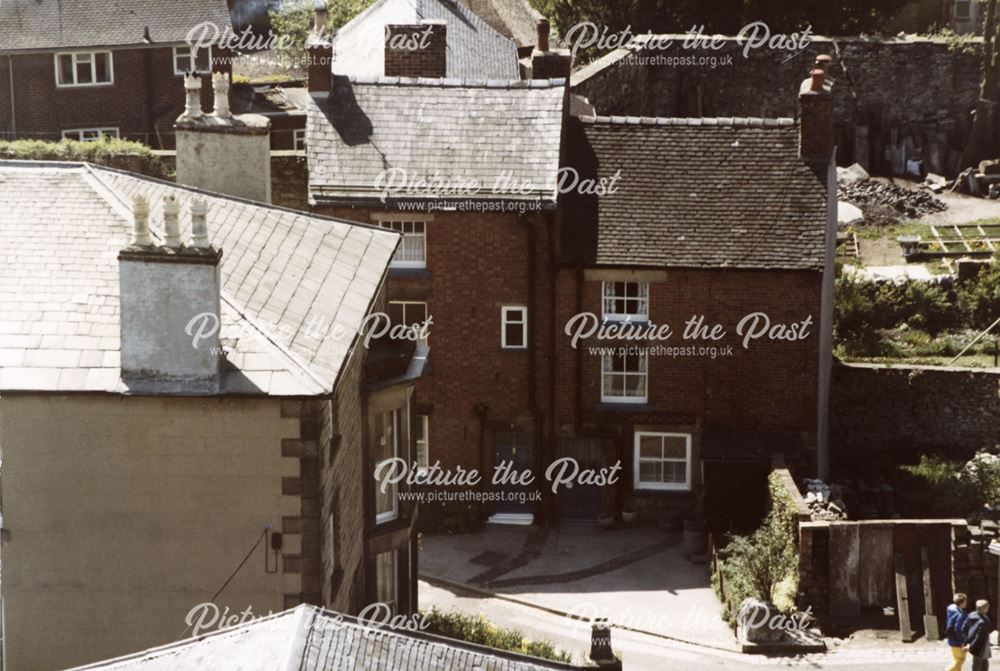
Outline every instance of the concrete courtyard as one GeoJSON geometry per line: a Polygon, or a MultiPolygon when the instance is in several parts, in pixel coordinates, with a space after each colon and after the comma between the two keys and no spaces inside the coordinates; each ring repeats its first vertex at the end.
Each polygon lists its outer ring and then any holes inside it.
{"type": "MultiPolygon", "coordinates": [[[[531,527],[489,527],[474,534],[424,536],[420,556],[421,578],[441,589],[451,584],[479,589],[557,615],[570,616],[565,625],[589,636],[589,624],[578,619],[605,618],[619,628],[721,650],[736,650],[734,635],[721,618],[721,606],[710,586],[706,564],[693,564],[682,555],[681,535],[652,529],[624,529],[605,531],[590,527],[573,527],[544,531],[531,527]]],[[[436,605],[433,596],[443,594],[439,589],[420,593],[421,608],[436,605]]]]}

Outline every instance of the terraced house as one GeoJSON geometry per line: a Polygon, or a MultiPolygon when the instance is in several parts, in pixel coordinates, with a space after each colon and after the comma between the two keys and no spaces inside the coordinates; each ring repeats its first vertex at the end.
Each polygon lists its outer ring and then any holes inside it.
{"type": "Polygon", "coordinates": [[[183,74],[188,71],[231,73],[228,51],[216,48],[192,49],[187,41],[189,32],[203,23],[217,27],[218,31],[233,30],[225,0],[156,0],[113,7],[97,0],[62,2],[55,0],[6,0],[0,4],[0,83],[0,139],[18,138],[96,140],[107,136],[138,140],[154,147],[173,147],[172,125],[182,108],[183,74]]]}
{"type": "MultiPolygon", "coordinates": [[[[831,82],[808,80],[801,94],[801,120],[578,118],[570,112],[588,105],[567,92],[565,79],[486,81],[451,79],[424,56],[386,45],[383,76],[359,77],[314,69],[307,132],[310,204],[318,211],[399,231],[404,240],[392,263],[387,296],[396,318],[407,323],[432,317],[430,371],[419,383],[420,467],[476,469],[485,474],[478,505],[458,503],[424,507],[424,518],[462,527],[483,522],[586,520],[633,509],[651,518],[700,517],[741,511],[751,519],[759,502],[733,508],[711,493],[738,495],[756,489],[774,451],[810,468],[823,468],[825,446],[833,246],[831,82]],[[532,501],[549,463],[571,456],[582,468],[618,474],[612,484],[580,486],[532,501]],[[667,344],[650,335],[597,341],[570,337],[579,314],[604,329],[618,325],[671,326],[677,335],[667,344]],[[495,467],[507,463],[537,475],[533,485],[488,484],[495,467]],[[709,345],[733,355],[658,355],[657,345],[709,345]],[[686,321],[701,316],[691,333],[710,331],[713,341],[682,342],[686,321]],[[751,345],[745,349],[739,336],[761,314],[751,345]],[[391,76],[390,61],[409,63],[400,73],[419,77],[391,76]],[[613,344],[614,352],[590,348],[613,344]]],[[[546,23],[541,21],[531,71],[536,78],[569,73],[569,55],[549,47],[546,23]]]]}
{"type": "Polygon", "coordinates": [[[15,669],[62,668],[128,653],[233,622],[230,615],[247,618],[309,602],[355,615],[374,602],[387,612],[410,613],[416,608],[416,548],[410,507],[395,500],[395,489],[378,499],[367,475],[387,451],[408,458],[413,450],[411,358],[369,356],[361,324],[384,305],[386,272],[401,236],[393,231],[308,215],[84,164],[0,163],[0,415],[4,663],[15,669]]]}

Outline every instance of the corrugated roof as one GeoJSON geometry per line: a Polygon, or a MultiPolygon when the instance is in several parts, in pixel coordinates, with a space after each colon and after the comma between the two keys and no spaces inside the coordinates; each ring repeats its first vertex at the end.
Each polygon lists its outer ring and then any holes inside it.
{"type": "MultiPolygon", "coordinates": [[[[162,197],[169,193],[190,200],[195,190],[123,172],[81,164],[0,162],[0,390],[32,390],[128,392],[120,379],[120,342],[118,252],[128,241],[131,195],[140,193],[149,199],[151,222],[162,221],[162,197]]],[[[213,244],[222,248],[222,341],[234,350],[227,354],[224,393],[260,393],[274,395],[315,395],[331,391],[378,289],[399,238],[395,233],[198,191],[209,203],[208,225],[213,244]]],[[[182,228],[189,229],[189,212],[182,206],[182,228]]]]}
{"type": "Polygon", "coordinates": [[[819,269],[824,266],[827,211],[825,168],[813,168],[798,157],[798,126],[789,120],[737,119],[655,119],[632,117],[574,119],[568,126],[567,164],[578,171],[580,179],[611,179],[618,173],[614,191],[601,196],[582,193],[579,188],[561,196],[563,211],[560,234],[563,260],[591,265],[819,269]]]}
{"type": "Polygon", "coordinates": [[[499,33],[485,21],[467,8],[453,0],[379,0],[338,30],[333,39],[334,56],[332,70],[334,74],[353,76],[380,76],[385,74],[384,55],[386,25],[409,25],[418,23],[422,20],[442,20],[446,22],[446,71],[449,78],[519,79],[517,46],[511,39],[499,33]]]}
{"type": "Polygon", "coordinates": [[[344,671],[356,669],[373,671],[572,671],[575,667],[420,633],[378,628],[360,623],[356,619],[309,605],[303,605],[294,609],[195,638],[78,669],[114,671],[138,670],[147,671],[174,671],[178,669],[211,669],[219,671],[271,671],[278,669],[296,669],[300,671],[344,671]]]}
{"type": "Polygon", "coordinates": [[[565,89],[563,80],[503,81],[471,81],[400,78],[357,78],[335,77],[331,94],[314,94],[308,110],[306,141],[308,155],[310,196],[317,201],[375,199],[382,195],[386,182],[376,183],[388,170],[404,176],[406,185],[416,185],[423,179],[432,186],[398,192],[398,199],[449,199],[449,192],[462,191],[452,199],[476,198],[555,201],[555,187],[560,155],[565,89]],[[434,189],[442,183],[456,187],[434,189]],[[471,182],[480,186],[472,195],[471,182]],[[513,184],[529,186],[514,190],[513,184]]]}
{"type": "Polygon", "coordinates": [[[0,4],[0,22],[3,38],[0,42],[0,51],[39,50],[80,47],[142,45],[147,27],[152,43],[174,44],[184,42],[192,29],[206,22],[216,25],[219,31],[232,30],[227,3],[223,0],[3,0],[0,4]]]}

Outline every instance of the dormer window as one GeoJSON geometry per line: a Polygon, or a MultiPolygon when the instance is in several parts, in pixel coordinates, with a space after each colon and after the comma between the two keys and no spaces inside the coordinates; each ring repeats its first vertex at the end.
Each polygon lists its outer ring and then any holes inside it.
{"type": "Polygon", "coordinates": [[[621,281],[623,282],[603,282],[602,294],[603,298],[603,317],[605,321],[649,321],[649,284],[644,282],[621,281]]]}

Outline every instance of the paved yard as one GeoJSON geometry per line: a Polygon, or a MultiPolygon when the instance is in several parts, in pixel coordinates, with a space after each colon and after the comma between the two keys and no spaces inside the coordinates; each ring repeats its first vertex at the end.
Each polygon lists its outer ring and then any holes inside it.
{"type": "MultiPolygon", "coordinates": [[[[707,566],[690,563],[682,554],[680,534],[648,529],[628,529],[609,531],[580,527],[546,532],[532,528],[489,527],[474,534],[424,536],[420,558],[421,576],[465,584],[555,612],[590,618],[603,617],[621,627],[730,651],[736,645],[730,630],[721,619],[721,607],[709,584],[707,566]]],[[[421,594],[422,606],[432,605],[421,594]]]]}

